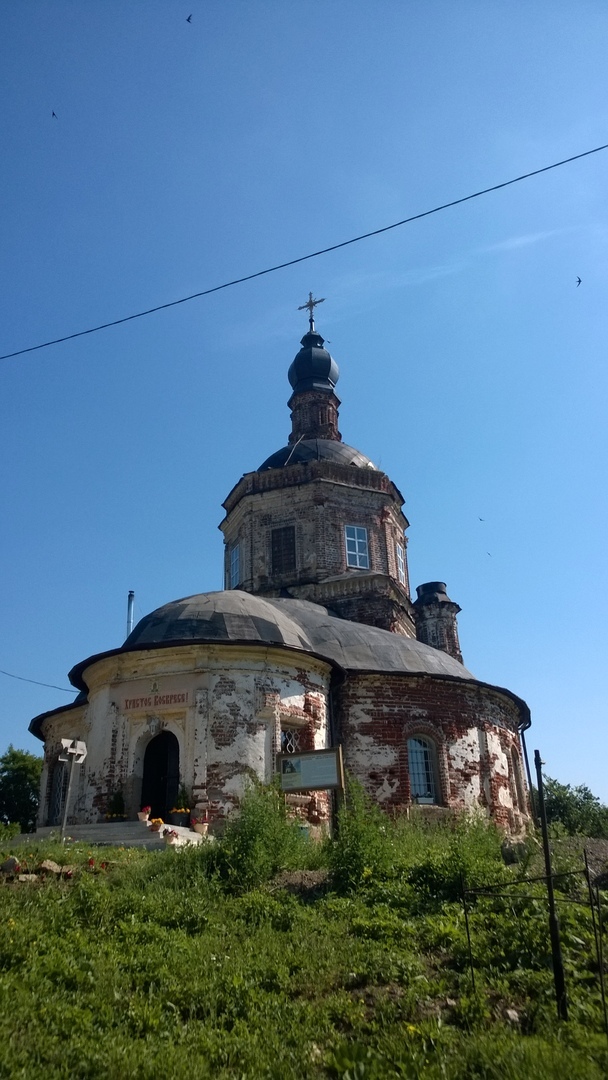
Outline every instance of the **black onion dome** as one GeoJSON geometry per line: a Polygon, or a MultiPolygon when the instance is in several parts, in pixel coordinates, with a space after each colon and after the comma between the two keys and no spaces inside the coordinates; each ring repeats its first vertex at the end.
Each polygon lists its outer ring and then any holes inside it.
{"type": "Polygon", "coordinates": [[[324,338],[314,330],[309,330],[301,340],[302,347],[294,359],[289,369],[288,374],[289,381],[295,393],[310,390],[320,390],[333,391],[339,377],[339,371],[338,366],[330,354],[324,347],[324,338]]]}
{"type": "Polygon", "coordinates": [[[324,439],[304,439],[296,443],[285,446],[266,459],[259,467],[258,471],[276,468],[281,468],[287,465],[319,460],[330,461],[338,463],[376,470],[376,466],[366,456],[356,449],[340,441],[324,439]]]}

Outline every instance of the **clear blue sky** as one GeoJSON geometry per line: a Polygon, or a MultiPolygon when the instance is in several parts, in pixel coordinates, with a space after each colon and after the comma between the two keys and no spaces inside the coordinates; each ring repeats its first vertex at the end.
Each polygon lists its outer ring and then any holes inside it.
{"type": "MultiPolygon", "coordinates": [[[[531,749],[540,747],[550,776],[589,787],[608,803],[605,614],[608,151],[318,259],[94,335],[2,362],[1,597],[0,669],[67,688],[68,668],[90,654],[122,643],[128,590],[135,589],[138,616],[174,598],[222,587],[221,503],[237,479],[285,443],[289,429],[287,370],[307,324],[298,308],[310,291],[325,298],[317,323],[340,367],[341,429],[345,438],[387,471],[406,497],[412,584],[441,578],[462,608],[460,631],[465,663],[479,678],[513,689],[532,707],[531,749]]],[[[2,274],[0,352],[8,352],[183,296],[343,240],[608,141],[608,9],[604,1],[364,0],[237,0],[4,0],[0,12],[2,274]]],[[[70,700],[71,695],[1,676],[0,744],[40,750],[26,729],[31,716],[70,700]]]]}

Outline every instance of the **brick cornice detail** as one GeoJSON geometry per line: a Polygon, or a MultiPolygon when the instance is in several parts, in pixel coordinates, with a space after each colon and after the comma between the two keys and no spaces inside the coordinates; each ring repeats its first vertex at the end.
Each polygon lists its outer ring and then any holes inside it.
{"type": "Polygon", "coordinates": [[[384,493],[400,507],[403,503],[403,497],[396,486],[385,473],[374,469],[325,461],[311,461],[291,465],[280,468],[246,473],[233,488],[222,505],[229,515],[244,497],[268,491],[298,486],[316,481],[332,483],[365,490],[374,490],[384,493]]]}
{"type": "Polygon", "coordinates": [[[315,603],[329,603],[333,599],[359,597],[370,593],[391,598],[411,614],[413,606],[405,591],[386,575],[378,573],[366,574],[358,574],[354,574],[307,585],[293,586],[288,590],[294,598],[307,599],[314,597],[315,603]]]}

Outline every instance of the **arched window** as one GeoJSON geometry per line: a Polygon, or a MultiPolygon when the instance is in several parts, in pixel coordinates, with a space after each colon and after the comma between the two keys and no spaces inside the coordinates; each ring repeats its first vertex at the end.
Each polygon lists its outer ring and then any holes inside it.
{"type": "Polygon", "coordinates": [[[439,802],[439,788],[437,779],[436,753],[434,744],[428,739],[420,736],[414,736],[407,739],[408,766],[410,785],[410,795],[411,801],[423,804],[435,804],[439,802]]]}

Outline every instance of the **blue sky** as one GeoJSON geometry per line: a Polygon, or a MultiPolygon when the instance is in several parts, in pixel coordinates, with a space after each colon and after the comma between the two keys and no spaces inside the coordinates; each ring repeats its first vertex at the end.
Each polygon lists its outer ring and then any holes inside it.
{"type": "MultiPolygon", "coordinates": [[[[405,496],[412,584],[441,578],[462,608],[460,631],[465,664],[481,679],[511,688],[532,707],[531,749],[540,747],[549,774],[572,784],[586,783],[607,803],[604,587],[606,514],[606,317],[608,216],[608,151],[320,258],[130,323],[2,362],[1,594],[0,669],[67,688],[67,670],[86,655],[119,645],[125,634],[127,590],[135,589],[137,617],[174,598],[222,587],[221,502],[238,479],[286,442],[289,427],[287,370],[307,325],[298,309],[310,291],[326,298],[316,321],[340,367],[342,435],[388,472],[405,496]]],[[[0,352],[6,353],[160,304],[321,248],[608,142],[608,10],[602,0],[416,2],[176,0],[5,0],[0,10],[2,305],[0,352]]],[[[31,716],[70,700],[71,695],[0,675],[0,746],[41,747],[26,731],[31,716]]]]}

